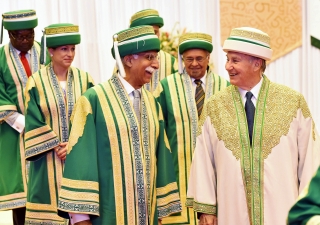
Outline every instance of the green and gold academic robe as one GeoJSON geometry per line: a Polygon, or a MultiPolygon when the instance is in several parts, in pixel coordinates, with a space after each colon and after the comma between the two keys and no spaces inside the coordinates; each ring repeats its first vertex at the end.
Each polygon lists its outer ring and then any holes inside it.
{"type": "Polygon", "coordinates": [[[315,175],[299,196],[298,200],[289,211],[288,220],[289,225],[320,225],[320,190],[319,192],[320,186],[320,166],[315,175]]]}
{"type": "MultiPolygon", "coordinates": [[[[163,224],[197,224],[197,219],[192,209],[188,209],[186,206],[186,198],[188,181],[191,162],[195,145],[197,127],[198,123],[198,115],[195,100],[195,94],[192,85],[191,79],[188,74],[184,73],[183,74],[175,73],[162,80],[156,90],[153,94],[161,105],[163,112],[165,124],[165,129],[169,140],[170,146],[173,156],[175,168],[174,168],[178,183],[183,211],[179,214],[173,215],[163,220],[163,224]]],[[[206,100],[229,85],[228,81],[208,70],[206,77],[205,98],[206,100]]]]}
{"type": "Polygon", "coordinates": [[[289,209],[293,205],[299,194],[310,180],[319,164],[319,138],[310,112],[304,97],[299,93],[283,85],[273,83],[264,75],[256,103],[251,147],[248,132],[248,127],[244,105],[237,87],[233,85],[211,97],[204,106],[199,123],[194,155],[191,167],[187,198],[188,206],[193,207],[195,211],[203,213],[217,215],[218,224],[230,224],[253,225],[273,224],[277,225],[285,224],[289,209]]]}
{"type": "Polygon", "coordinates": [[[67,142],[69,139],[69,123],[72,111],[79,97],[89,88],[93,86],[93,80],[89,74],[74,67],[70,67],[67,78],[67,83],[65,93],[60,85],[57,77],[54,73],[51,64],[35,73],[29,78],[26,89],[26,104],[25,149],[26,160],[30,160],[30,167],[27,198],[26,224],[65,224],[65,220],[57,215],[58,192],[61,184],[63,167],[63,162],[57,156],[53,148],[57,146],[62,142],[67,142]]]}
{"type": "MultiPolygon", "coordinates": [[[[162,50],[161,49],[158,53],[159,59],[159,69],[154,71],[153,75],[151,79],[150,83],[145,84],[144,86],[148,91],[152,92],[155,90],[162,79],[178,71],[178,63],[176,58],[170,54],[162,50]]],[[[115,67],[113,74],[114,72],[114,75],[118,71],[117,67],[115,67]]]]}
{"type": "MultiPolygon", "coordinates": [[[[0,48],[0,172],[0,210],[5,210],[23,207],[26,205],[27,185],[27,169],[24,153],[24,132],[20,133],[11,127],[5,120],[6,118],[14,113],[24,114],[24,108],[25,96],[24,91],[28,78],[19,56],[17,52],[10,43],[0,48]]],[[[32,74],[40,69],[39,57],[40,59],[40,46],[38,42],[34,42],[33,46],[30,50],[30,67],[32,74]]]]}
{"type": "Polygon", "coordinates": [[[164,131],[164,127],[161,109],[152,94],[143,88],[141,90],[141,121],[139,125],[130,99],[117,75],[113,75],[111,79],[90,89],[79,99],[73,115],[69,146],[69,150],[66,161],[59,198],[59,215],[67,217],[66,212],[71,213],[89,214],[91,220],[94,225],[148,225],[157,225],[159,219],[182,210],[174,174],[171,172],[173,167],[172,158],[164,131]]]}

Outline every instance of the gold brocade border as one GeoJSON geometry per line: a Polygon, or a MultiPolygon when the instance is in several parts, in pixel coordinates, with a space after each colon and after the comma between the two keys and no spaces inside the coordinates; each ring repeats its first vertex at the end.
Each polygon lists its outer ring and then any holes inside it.
{"type": "Polygon", "coordinates": [[[230,36],[237,36],[252,39],[266,43],[270,45],[270,37],[264,34],[260,33],[258,33],[250,31],[237,29],[233,29],[231,32],[230,36]]]}
{"type": "Polygon", "coordinates": [[[68,179],[63,177],[62,180],[62,182],[65,187],[77,189],[80,187],[85,187],[85,189],[97,191],[98,193],[99,189],[99,186],[97,182],[89,181],[81,181],[68,179]]]}
{"type": "MultiPolygon", "coordinates": [[[[80,192],[70,191],[65,189],[61,189],[60,191],[60,195],[63,196],[64,196],[65,201],[70,201],[68,202],[75,201],[79,201],[83,202],[88,201],[99,202],[99,194],[97,193],[80,192]]],[[[86,186],[81,186],[84,187],[86,186]]]]}
{"type": "Polygon", "coordinates": [[[118,38],[116,39],[120,42],[143,35],[144,34],[154,34],[154,32],[153,27],[149,26],[144,26],[146,27],[135,27],[135,28],[130,30],[126,30],[120,33],[118,33],[118,38]]]}
{"type": "Polygon", "coordinates": [[[44,127],[40,127],[33,130],[29,131],[25,134],[25,140],[26,140],[37,135],[45,133],[49,131],[53,132],[49,129],[49,127],[47,126],[42,126],[44,127]]]}
{"type": "Polygon", "coordinates": [[[26,198],[26,194],[23,192],[19,192],[21,193],[16,193],[3,196],[0,196],[0,202],[12,200],[13,199],[26,198]]]}
{"type": "Polygon", "coordinates": [[[0,106],[0,111],[3,110],[10,110],[17,111],[17,107],[14,105],[4,105],[0,106]]]}
{"type": "Polygon", "coordinates": [[[146,9],[148,10],[144,10],[136,13],[131,17],[130,23],[131,23],[135,20],[145,17],[152,16],[159,16],[159,14],[157,10],[151,9],[146,9]]]}
{"type": "Polygon", "coordinates": [[[217,215],[217,206],[215,205],[211,205],[205,204],[198,202],[197,202],[193,200],[192,203],[192,204],[194,211],[204,213],[213,215],[217,215]]]}
{"type": "Polygon", "coordinates": [[[125,185],[126,189],[125,192],[127,201],[127,209],[128,221],[135,221],[136,215],[135,217],[134,211],[135,205],[131,203],[135,203],[134,194],[130,191],[132,188],[132,184],[134,183],[133,178],[129,171],[131,170],[132,166],[130,146],[129,139],[127,135],[128,131],[123,127],[127,127],[123,123],[128,124],[122,116],[122,110],[121,105],[117,102],[121,100],[119,100],[116,95],[117,91],[112,88],[114,88],[111,84],[111,82],[106,82],[101,85],[102,87],[97,86],[96,90],[99,100],[101,106],[104,110],[103,111],[106,122],[106,127],[108,134],[113,165],[113,174],[116,210],[117,218],[117,224],[125,224],[124,217],[124,213],[125,209],[124,200],[122,170],[121,166],[124,165],[125,175],[125,185]],[[121,137],[121,146],[119,146],[119,142],[118,137],[115,121],[121,124],[118,126],[121,137]],[[128,149],[128,151],[122,151],[123,155],[123,159],[121,160],[120,149],[128,149]],[[111,101],[112,109],[107,100],[111,101]],[[114,113],[117,118],[112,117],[114,113]]]}
{"type": "Polygon", "coordinates": [[[165,195],[169,193],[173,190],[178,189],[177,184],[178,183],[175,182],[171,183],[167,185],[164,187],[157,188],[157,196],[165,195]]]}
{"type": "Polygon", "coordinates": [[[49,27],[51,28],[45,28],[45,34],[47,35],[51,35],[65,33],[74,33],[79,32],[79,26],[75,25],[73,26],[57,27],[53,28],[49,27]]]}
{"type": "MultiPolygon", "coordinates": [[[[26,141],[25,140],[25,144],[26,148],[31,148],[29,147],[34,146],[40,144],[40,145],[45,141],[56,138],[56,135],[52,132],[54,131],[50,131],[50,132],[37,137],[30,139],[26,141]]],[[[40,133],[38,134],[40,135],[40,133]]]]}
{"type": "Polygon", "coordinates": [[[173,193],[171,194],[157,199],[157,206],[160,207],[167,205],[168,205],[168,203],[176,202],[180,200],[179,195],[178,193],[173,193]]]}
{"type": "Polygon", "coordinates": [[[179,45],[183,42],[188,40],[192,40],[205,41],[211,43],[212,43],[212,36],[208,34],[202,33],[187,33],[183,35],[179,38],[179,45]]]}
{"type": "Polygon", "coordinates": [[[77,103],[76,110],[73,111],[72,126],[71,130],[73,135],[69,137],[68,152],[67,150],[68,155],[72,150],[72,149],[76,144],[79,138],[83,135],[84,129],[86,122],[87,116],[88,114],[92,114],[92,109],[90,103],[86,97],[83,96],[78,99],[77,103]],[[79,110],[80,107],[83,110],[79,110]]]}
{"type": "Polygon", "coordinates": [[[242,0],[236,1],[224,0],[220,0],[220,25],[221,45],[223,46],[224,41],[228,38],[232,29],[238,27],[251,27],[259,29],[266,33],[270,36],[270,43],[273,53],[271,61],[273,61],[301,46],[302,42],[302,0],[280,1],[270,1],[250,0],[242,0]]]}
{"type": "Polygon", "coordinates": [[[51,212],[53,213],[47,212],[34,212],[26,210],[26,223],[24,224],[33,224],[37,223],[42,224],[54,224],[65,225],[65,219],[64,219],[56,214],[58,213],[51,212]],[[49,222],[51,223],[46,223],[49,222]]]}
{"type": "Polygon", "coordinates": [[[24,88],[20,77],[24,76],[21,73],[19,76],[18,72],[19,73],[17,69],[18,66],[14,59],[14,57],[10,57],[13,55],[11,54],[10,53],[10,49],[9,45],[5,45],[4,47],[5,55],[6,53],[7,64],[11,74],[17,90],[17,98],[19,107],[21,110],[21,112],[24,112],[24,88]]]}

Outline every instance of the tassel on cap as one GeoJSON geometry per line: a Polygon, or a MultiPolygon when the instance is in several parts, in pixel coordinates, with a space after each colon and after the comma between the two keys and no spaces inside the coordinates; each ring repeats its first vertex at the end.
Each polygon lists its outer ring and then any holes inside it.
{"type": "Polygon", "coordinates": [[[181,54],[179,52],[179,47],[178,50],[178,71],[181,75],[183,73],[183,69],[182,60],[181,54]]]}
{"type": "Polygon", "coordinates": [[[114,36],[114,49],[115,57],[118,69],[121,76],[124,77],[126,76],[123,65],[121,59],[118,48],[118,39],[117,41],[118,36],[116,33],[114,36]]]}

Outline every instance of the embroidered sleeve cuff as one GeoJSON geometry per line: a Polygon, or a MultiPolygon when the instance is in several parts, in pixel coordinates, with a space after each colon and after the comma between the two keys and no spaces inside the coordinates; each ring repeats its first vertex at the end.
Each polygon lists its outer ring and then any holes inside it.
{"type": "Polygon", "coordinates": [[[215,205],[206,204],[197,202],[190,198],[187,198],[186,205],[188,207],[193,208],[194,211],[200,213],[215,215],[217,215],[217,206],[215,205]]]}

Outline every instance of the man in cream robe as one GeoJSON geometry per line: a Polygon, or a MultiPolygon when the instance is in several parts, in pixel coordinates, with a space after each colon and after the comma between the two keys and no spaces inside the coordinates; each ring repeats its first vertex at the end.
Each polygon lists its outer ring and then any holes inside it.
{"type": "Polygon", "coordinates": [[[79,99],[73,115],[69,146],[69,150],[66,161],[59,200],[59,215],[67,218],[69,213],[72,223],[82,224],[111,225],[117,224],[138,225],[158,225],[163,217],[182,210],[174,174],[172,174],[173,168],[172,158],[164,131],[164,124],[161,109],[152,94],[143,88],[144,84],[150,81],[153,72],[158,66],[157,53],[160,47],[158,38],[154,34],[151,26],[138,26],[117,33],[113,50],[119,69],[120,73],[112,76],[107,82],[100,84],[89,90],[79,99]]]}
{"type": "MultiPolygon", "coordinates": [[[[181,36],[179,46],[180,54],[184,59],[185,68],[180,72],[171,75],[162,80],[153,94],[156,97],[162,108],[165,122],[165,129],[168,136],[174,160],[175,172],[177,178],[181,202],[182,202],[182,212],[164,219],[162,224],[197,224],[197,219],[192,208],[186,208],[186,201],[187,187],[191,163],[195,144],[198,121],[198,114],[196,100],[196,80],[201,80],[204,91],[204,99],[208,99],[215,94],[229,85],[229,82],[212,72],[208,67],[210,54],[213,48],[212,43],[212,36],[202,33],[188,33],[181,36]]],[[[182,57],[179,57],[179,63],[182,69],[182,57]]]]}
{"type": "Polygon", "coordinates": [[[243,27],[233,29],[230,36],[224,43],[223,49],[227,52],[226,69],[229,73],[231,86],[212,97],[205,105],[200,120],[198,129],[196,147],[192,163],[188,188],[188,197],[187,204],[199,213],[200,224],[237,224],[246,225],[285,224],[288,211],[312,176],[319,163],[319,139],[309,109],[306,102],[301,94],[285,86],[273,83],[263,74],[265,67],[265,60],[270,60],[272,53],[269,36],[261,31],[256,29],[243,27]],[[251,115],[254,116],[254,125],[251,119],[251,115]]]}

